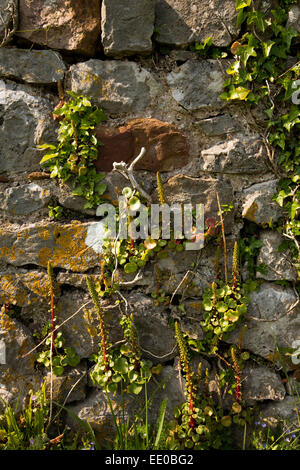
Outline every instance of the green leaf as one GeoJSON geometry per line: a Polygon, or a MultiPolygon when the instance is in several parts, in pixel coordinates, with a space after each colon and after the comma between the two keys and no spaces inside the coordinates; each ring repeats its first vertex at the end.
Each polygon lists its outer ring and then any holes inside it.
{"type": "Polygon", "coordinates": [[[129,274],[132,273],[136,272],[138,268],[137,264],[133,262],[128,262],[130,263],[125,264],[124,269],[125,273],[129,274]]]}
{"type": "Polygon", "coordinates": [[[236,0],[236,8],[237,10],[248,7],[251,5],[252,1],[253,0],[236,0]]]}
{"type": "Polygon", "coordinates": [[[95,192],[99,195],[103,195],[105,192],[107,188],[107,185],[104,183],[99,183],[101,184],[97,184],[97,186],[95,188],[95,192]]]}
{"type": "Polygon", "coordinates": [[[52,154],[48,154],[44,155],[40,162],[40,164],[42,164],[46,162],[51,159],[58,157],[58,153],[50,153],[52,154]]]}
{"type": "Polygon", "coordinates": [[[133,383],[128,386],[128,392],[137,395],[142,391],[143,387],[144,386],[134,383],[133,383]]]}
{"type": "Polygon", "coordinates": [[[263,51],[264,57],[266,57],[267,58],[270,54],[272,48],[275,43],[275,42],[271,40],[267,40],[266,42],[262,42],[261,45],[263,51]]]}

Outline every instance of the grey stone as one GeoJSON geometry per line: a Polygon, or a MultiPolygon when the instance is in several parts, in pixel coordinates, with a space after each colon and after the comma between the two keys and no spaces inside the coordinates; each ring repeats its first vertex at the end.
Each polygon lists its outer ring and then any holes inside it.
{"type": "Polygon", "coordinates": [[[290,376],[287,381],[286,386],[287,394],[291,396],[295,397],[299,396],[300,392],[300,385],[299,378],[291,376],[290,376]]]}
{"type": "MultiPolygon", "coordinates": [[[[93,354],[99,352],[101,339],[99,327],[99,320],[90,295],[79,290],[72,292],[67,292],[58,300],[56,311],[60,322],[65,321],[75,313],[79,313],[66,322],[62,328],[63,334],[68,344],[75,348],[76,352],[80,358],[88,358],[93,354]],[[86,307],[82,308],[87,303],[86,307]]],[[[123,339],[122,331],[119,322],[119,309],[117,307],[105,310],[105,323],[107,331],[107,337],[109,342],[114,343],[123,339]]],[[[104,307],[108,305],[108,301],[102,301],[101,304],[104,307]]],[[[109,304],[114,304],[111,298],[109,304]]]]}
{"type": "Polygon", "coordinates": [[[0,202],[2,210],[6,211],[13,215],[21,215],[25,216],[46,206],[50,200],[51,196],[50,191],[35,183],[31,183],[23,186],[7,188],[4,193],[0,195],[0,202]]]}
{"type": "Polygon", "coordinates": [[[132,292],[127,298],[130,308],[133,313],[134,321],[137,328],[139,341],[143,354],[153,362],[165,362],[176,356],[176,345],[174,335],[174,331],[168,326],[168,317],[163,307],[155,307],[152,299],[139,292],[132,292]]]}
{"type": "Polygon", "coordinates": [[[286,26],[287,28],[292,27],[297,31],[300,31],[300,6],[298,5],[292,5],[288,13],[288,18],[286,26]]]}
{"type": "Polygon", "coordinates": [[[264,366],[255,367],[254,365],[247,365],[242,371],[243,384],[242,382],[242,396],[248,406],[252,406],[257,402],[261,402],[266,400],[279,401],[283,400],[286,394],[284,386],[281,381],[281,378],[275,372],[264,366]]]}
{"type": "Polygon", "coordinates": [[[213,43],[218,46],[226,46],[230,44],[233,37],[237,35],[238,29],[236,26],[236,20],[237,12],[235,8],[235,3],[229,0],[201,0],[201,2],[188,0],[156,0],[156,26],[158,31],[156,37],[156,41],[160,43],[179,46],[185,46],[196,41],[203,42],[207,37],[212,37],[213,43]]]}
{"type": "Polygon", "coordinates": [[[277,191],[278,184],[278,180],[271,180],[262,183],[258,183],[246,188],[243,192],[243,199],[242,216],[248,220],[260,224],[268,224],[272,218],[272,222],[277,222],[279,218],[284,216],[283,209],[276,203],[278,202],[271,200],[277,191]]]}
{"type": "Polygon", "coordinates": [[[279,233],[275,231],[267,230],[260,233],[260,241],[264,244],[261,248],[257,260],[257,265],[262,263],[266,265],[266,272],[264,273],[257,271],[256,277],[269,281],[284,280],[293,281],[297,281],[297,269],[292,263],[292,257],[290,252],[286,250],[278,250],[284,239],[279,233]]]}
{"type": "MultiPolygon", "coordinates": [[[[5,364],[0,364],[0,397],[7,403],[20,410],[24,404],[30,390],[36,391],[40,388],[41,382],[41,377],[34,369],[35,354],[28,355],[27,357],[22,357],[35,346],[28,330],[17,321],[8,317],[2,308],[0,312],[0,341],[5,344],[6,357],[5,358],[5,364]]],[[[0,399],[0,412],[3,407],[2,401],[0,399]]]]}
{"type": "Polygon", "coordinates": [[[217,60],[189,60],[182,65],[178,67],[167,75],[167,81],[170,87],[173,98],[185,109],[191,111],[199,110],[205,108],[221,108],[225,106],[224,101],[219,98],[223,88],[224,76],[217,60]]]}
{"type": "Polygon", "coordinates": [[[60,55],[56,52],[48,50],[30,50],[11,48],[0,48],[0,76],[7,78],[23,80],[28,83],[39,84],[50,84],[63,80],[66,67],[60,55]]]}
{"type": "MultiPolygon", "coordinates": [[[[219,180],[215,178],[207,176],[200,178],[196,178],[180,174],[172,177],[168,180],[165,186],[165,194],[167,203],[172,204],[180,203],[204,204],[204,213],[205,219],[210,218],[214,218],[216,222],[219,220],[218,213],[218,207],[216,193],[218,190],[221,204],[231,204],[233,200],[233,189],[231,183],[225,180],[219,180]]],[[[233,221],[233,215],[231,211],[224,219],[226,233],[230,233],[233,221]]]]}
{"type": "Polygon", "coordinates": [[[231,116],[227,114],[223,114],[214,117],[202,120],[198,122],[199,127],[203,130],[206,135],[211,136],[219,136],[221,135],[235,133],[241,130],[241,126],[236,119],[231,116]]]}
{"type": "Polygon", "coordinates": [[[79,221],[75,221],[71,224],[64,225],[56,223],[31,225],[28,227],[13,227],[13,229],[3,229],[0,235],[0,255],[3,261],[14,266],[23,266],[28,264],[32,264],[46,268],[49,260],[53,267],[59,267],[76,272],[84,272],[93,267],[99,266],[101,250],[101,229],[104,225],[100,222],[80,223],[79,221]]]}
{"type": "Polygon", "coordinates": [[[112,2],[109,0],[104,0],[102,3],[101,17],[102,29],[102,41],[105,54],[110,56],[119,57],[148,53],[152,52],[152,43],[151,39],[153,32],[154,26],[155,4],[155,0],[115,0],[112,2]]]}
{"type": "Polygon", "coordinates": [[[201,152],[200,163],[200,171],[221,173],[238,174],[261,174],[268,171],[265,164],[265,148],[261,140],[257,137],[250,137],[240,136],[230,140],[219,143],[201,152]]]}
{"type": "Polygon", "coordinates": [[[0,0],[1,21],[0,24],[0,46],[5,45],[10,38],[13,30],[17,25],[18,11],[18,0],[0,0]]]}
{"type": "Polygon", "coordinates": [[[68,370],[61,376],[57,376],[53,373],[51,379],[51,372],[48,373],[45,378],[45,388],[48,399],[50,397],[50,393],[52,393],[52,399],[57,402],[66,404],[78,401],[83,401],[86,397],[87,374],[86,365],[80,365],[77,367],[73,367],[68,370]]]}
{"type": "Polygon", "coordinates": [[[299,426],[297,411],[300,405],[299,398],[296,397],[286,396],[284,400],[276,403],[272,402],[266,405],[261,406],[261,410],[260,416],[267,424],[271,426],[275,426],[279,422],[285,421],[285,425],[293,426],[296,430],[299,426]]]}
{"type": "MultiPolygon", "coordinates": [[[[94,389],[89,395],[87,399],[75,405],[68,406],[68,409],[82,420],[88,422],[95,432],[98,442],[104,443],[110,441],[114,438],[116,431],[112,414],[106,395],[101,389],[94,389]]],[[[134,417],[137,412],[142,410],[143,404],[143,400],[141,396],[123,395],[124,402],[122,407],[122,399],[120,394],[113,395],[109,394],[110,399],[113,411],[115,416],[122,420],[124,415],[125,419],[134,417]]],[[[66,418],[66,422],[72,429],[77,430],[83,429],[82,428],[69,412],[66,418]]]]}
{"type": "Polygon", "coordinates": [[[40,170],[41,153],[37,149],[37,145],[47,142],[53,142],[56,137],[56,132],[54,122],[51,118],[52,105],[48,100],[35,94],[34,90],[28,85],[22,85],[10,83],[6,83],[5,94],[5,104],[0,105],[0,172],[17,173],[27,171],[31,172],[40,170]]]}
{"type": "Polygon", "coordinates": [[[72,91],[79,92],[91,97],[96,103],[102,107],[105,112],[115,114],[133,111],[143,111],[150,105],[153,97],[160,92],[159,85],[148,71],[139,67],[136,63],[116,60],[106,61],[92,59],[86,62],[73,65],[70,69],[70,79],[72,91]]]}
{"type": "MultiPolygon", "coordinates": [[[[252,293],[250,297],[250,302],[248,306],[248,311],[242,324],[248,324],[243,337],[243,348],[267,359],[272,360],[277,347],[282,348],[292,348],[295,341],[299,339],[300,323],[299,308],[296,295],[292,288],[286,288],[270,283],[265,283],[260,286],[259,290],[252,293]]],[[[242,326],[239,327],[230,334],[226,341],[230,343],[238,344],[242,326]]]]}
{"type": "Polygon", "coordinates": [[[153,391],[154,393],[154,399],[151,406],[151,418],[152,423],[156,423],[159,411],[162,400],[167,399],[167,403],[165,421],[166,422],[174,418],[174,408],[177,407],[186,400],[184,392],[184,381],[180,382],[178,370],[174,367],[169,366],[165,366],[159,376],[155,376],[156,381],[150,381],[148,388],[149,397],[153,391]]]}
{"type": "Polygon", "coordinates": [[[49,280],[47,274],[44,272],[34,271],[24,272],[24,270],[19,270],[16,272],[8,270],[0,273],[0,304],[9,304],[21,307],[30,306],[38,309],[41,303],[48,301],[49,285],[49,280]]]}

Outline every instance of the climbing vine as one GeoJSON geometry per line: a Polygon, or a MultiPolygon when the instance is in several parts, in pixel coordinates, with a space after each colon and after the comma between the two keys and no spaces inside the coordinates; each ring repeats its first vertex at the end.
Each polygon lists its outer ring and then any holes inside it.
{"type": "Polygon", "coordinates": [[[224,92],[220,95],[224,100],[245,102],[248,107],[254,125],[261,135],[265,143],[270,165],[276,176],[280,178],[278,192],[274,195],[274,199],[283,209],[286,216],[285,221],[281,226],[285,239],[285,243],[292,251],[296,266],[300,271],[300,248],[299,244],[300,226],[299,216],[300,200],[299,182],[300,154],[299,137],[300,119],[298,101],[296,97],[299,88],[300,66],[299,57],[296,53],[296,44],[299,39],[299,34],[292,26],[286,27],[289,7],[296,2],[281,0],[277,8],[264,11],[256,10],[254,0],[237,0],[236,4],[238,12],[237,25],[246,31],[241,38],[234,42],[231,47],[231,52],[234,57],[234,61],[227,70],[229,77],[224,84],[224,92]],[[252,111],[256,108],[258,112],[255,117],[252,111]]]}

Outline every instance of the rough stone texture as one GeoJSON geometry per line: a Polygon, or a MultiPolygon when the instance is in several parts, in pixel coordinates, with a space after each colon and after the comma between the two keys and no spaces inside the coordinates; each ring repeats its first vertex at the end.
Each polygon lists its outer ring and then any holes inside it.
{"type": "Polygon", "coordinates": [[[0,76],[12,79],[22,80],[28,83],[37,84],[50,84],[63,80],[66,67],[60,55],[56,52],[45,50],[37,51],[12,48],[0,48],[0,76]]]}
{"type": "Polygon", "coordinates": [[[40,168],[41,153],[36,148],[37,145],[45,142],[52,142],[55,138],[56,134],[51,116],[51,106],[48,100],[34,93],[33,89],[27,85],[18,85],[11,83],[6,83],[5,104],[0,107],[0,173],[5,171],[9,173],[15,173],[27,171],[38,171],[40,168]]]}
{"type": "Polygon", "coordinates": [[[87,373],[86,366],[80,365],[75,368],[66,369],[64,374],[61,376],[57,376],[53,375],[51,380],[51,373],[49,372],[46,376],[46,391],[48,398],[50,395],[52,386],[52,397],[54,401],[61,403],[70,403],[84,400],[86,397],[87,373]]]}
{"type": "Polygon", "coordinates": [[[103,0],[101,11],[102,39],[105,55],[117,57],[128,56],[136,54],[150,53],[152,50],[152,43],[151,39],[153,32],[154,26],[155,4],[155,0],[114,0],[113,2],[109,0],[103,0]]]}
{"type": "Polygon", "coordinates": [[[100,2],[97,0],[82,0],[79,2],[76,0],[19,0],[19,8],[20,20],[17,34],[19,37],[27,39],[34,43],[42,45],[51,48],[74,52],[80,54],[90,56],[94,55],[99,45],[100,28],[101,23],[100,18],[100,2]]]}
{"type": "Polygon", "coordinates": [[[176,356],[176,352],[174,333],[168,324],[168,317],[163,308],[161,307],[155,307],[152,299],[138,292],[134,292],[127,297],[127,298],[134,316],[134,320],[138,331],[139,342],[146,357],[147,357],[153,362],[165,362],[176,356]]]}
{"type": "MultiPolygon", "coordinates": [[[[110,441],[113,437],[113,431],[114,427],[112,414],[105,394],[102,390],[94,389],[90,394],[86,400],[75,405],[68,406],[69,410],[77,415],[81,419],[88,422],[94,430],[98,442],[110,441]]],[[[129,416],[134,416],[138,410],[142,410],[142,399],[140,396],[124,395],[125,420],[129,416]]],[[[115,415],[121,417],[121,397],[119,394],[115,396],[110,395],[113,410],[115,415]]],[[[70,427],[76,430],[80,429],[78,422],[69,414],[68,415],[65,420],[70,427]]]]}
{"type": "Polygon", "coordinates": [[[30,271],[23,270],[16,272],[0,272],[0,304],[10,304],[22,307],[31,305],[37,308],[37,304],[48,301],[49,283],[48,277],[45,273],[30,271]]]}
{"type": "Polygon", "coordinates": [[[142,169],[152,171],[170,171],[184,166],[188,163],[189,153],[188,143],[186,137],[173,125],[154,119],[136,119],[128,121],[126,125],[119,128],[109,128],[103,125],[98,126],[96,134],[99,139],[104,146],[99,148],[99,157],[96,163],[96,167],[101,171],[111,171],[113,167],[113,162],[117,162],[124,161],[130,163],[139,153],[142,147],[145,147],[146,153],[142,159],[135,167],[136,170],[142,169]]]}
{"type": "Polygon", "coordinates": [[[264,173],[268,170],[265,164],[265,148],[261,140],[257,136],[251,137],[240,136],[233,139],[222,142],[202,151],[200,159],[199,170],[207,172],[239,174],[259,174],[264,173]]]}
{"type": "Polygon", "coordinates": [[[3,230],[0,233],[0,253],[2,260],[15,266],[22,266],[28,264],[34,264],[38,266],[46,267],[49,259],[53,267],[59,267],[72,270],[75,272],[83,272],[92,267],[98,265],[100,257],[97,251],[98,231],[103,225],[99,222],[94,222],[82,224],[76,220],[73,224],[65,225],[61,225],[53,223],[47,225],[35,226],[21,229],[3,230]]]}
{"type": "Polygon", "coordinates": [[[260,250],[257,260],[258,265],[262,263],[266,265],[266,273],[257,272],[256,277],[270,281],[284,280],[295,281],[297,280],[297,270],[292,262],[292,257],[290,252],[286,250],[278,250],[284,239],[279,233],[275,231],[267,230],[260,233],[260,239],[264,244],[260,250]]]}
{"type": "Polygon", "coordinates": [[[241,130],[241,126],[237,120],[231,116],[227,114],[223,114],[217,116],[199,121],[198,124],[205,134],[209,136],[220,136],[225,134],[229,134],[238,132],[241,130]]]}
{"type": "Polygon", "coordinates": [[[21,215],[25,216],[48,205],[48,203],[50,200],[51,196],[49,191],[41,186],[35,183],[30,183],[30,184],[18,187],[12,188],[7,188],[2,195],[0,193],[0,199],[1,209],[13,215],[21,215]]]}
{"type": "Polygon", "coordinates": [[[264,366],[256,367],[252,365],[248,365],[242,370],[243,382],[243,398],[249,406],[253,405],[257,402],[268,400],[279,401],[283,400],[286,394],[285,389],[281,381],[280,376],[271,370],[264,366]]]}
{"type": "Polygon", "coordinates": [[[285,399],[279,402],[275,403],[272,402],[267,405],[264,405],[261,409],[261,415],[262,419],[270,425],[276,425],[279,421],[284,420],[288,424],[289,424],[295,428],[293,429],[297,429],[299,424],[296,409],[300,410],[299,409],[299,401],[296,397],[286,396],[285,399]]]}
{"type": "Polygon", "coordinates": [[[298,31],[300,31],[300,6],[298,5],[292,5],[291,8],[288,13],[288,20],[286,26],[287,28],[292,27],[298,31]]]}
{"type": "MultiPolygon", "coordinates": [[[[34,370],[34,363],[35,357],[33,353],[25,358],[21,357],[28,352],[34,347],[34,343],[28,330],[21,324],[17,321],[8,317],[3,311],[0,311],[0,341],[5,343],[6,351],[6,364],[0,364],[0,396],[4,401],[9,403],[14,407],[18,404],[17,409],[22,408],[29,390],[37,390],[40,385],[40,376],[34,370]]],[[[4,407],[0,399],[0,410],[4,407]]]]}
{"type": "Polygon", "coordinates": [[[224,82],[224,76],[217,60],[189,60],[167,75],[167,80],[171,90],[173,98],[185,109],[189,111],[193,111],[205,108],[220,108],[224,107],[224,102],[219,97],[222,91],[222,86],[224,82]]]}
{"type": "Polygon", "coordinates": [[[119,61],[114,60],[106,61],[92,59],[88,61],[74,65],[70,69],[70,79],[72,91],[79,92],[91,97],[96,103],[102,107],[104,111],[110,114],[124,113],[132,111],[137,111],[141,112],[147,108],[151,103],[152,97],[159,92],[159,86],[150,73],[133,62],[119,61]]]}
{"type": "Polygon", "coordinates": [[[269,223],[271,218],[273,222],[277,222],[280,217],[283,217],[284,214],[282,209],[272,198],[277,191],[278,179],[252,185],[243,191],[243,201],[242,216],[252,222],[259,224],[269,223]]]}
{"type": "MultiPolygon", "coordinates": [[[[219,180],[211,177],[195,178],[183,175],[176,175],[169,179],[165,187],[166,201],[170,204],[181,203],[204,204],[204,210],[205,218],[213,217],[217,222],[218,218],[218,208],[216,196],[216,191],[218,191],[221,199],[221,204],[228,204],[232,202],[233,198],[233,192],[230,182],[223,180],[219,180]]],[[[230,232],[233,216],[230,212],[225,221],[225,225],[226,231],[230,232]]]]}
{"type": "Polygon", "coordinates": [[[5,43],[9,33],[13,28],[13,18],[17,16],[16,15],[18,7],[18,0],[0,0],[1,21],[0,26],[0,44],[5,43]]]}
{"type": "Polygon", "coordinates": [[[203,0],[199,1],[187,0],[156,0],[156,26],[158,30],[156,37],[156,41],[163,44],[167,44],[179,46],[185,46],[196,41],[201,42],[211,36],[214,44],[218,46],[225,46],[229,45],[233,37],[237,35],[238,31],[236,27],[236,14],[235,3],[229,0],[203,0]]]}
{"type": "MultiPolygon", "coordinates": [[[[248,311],[245,318],[247,326],[243,339],[243,348],[267,359],[273,359],[276,346],[285,348],[292,347],[294,341],[299,338],[300,318],[296,294],[292,288],[286,288],[270,283],[264,283],[259,289],[251,294],[250,303],[248,307],[248,311]]],[[[233,343],[237,343],[241,331],[240,327],[229,335],[228,342],[233,343]]]]}

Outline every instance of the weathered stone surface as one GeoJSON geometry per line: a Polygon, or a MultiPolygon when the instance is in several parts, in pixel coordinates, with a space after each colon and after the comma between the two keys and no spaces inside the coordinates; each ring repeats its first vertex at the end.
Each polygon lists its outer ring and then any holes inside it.
{"type": "MultiPolygon", "coordinates": [[[[280,348],[292,347],[293,344],[299,337],[300,322],[299,309],[296,296],[292,288],[286,288],[270,283],[263,283],[259,290],[251,294],[250,302],[245,319],[247,326],[243,339],[243,347],[248,350],[267,359],[272,359],[277,346],[280,348]]],[[[241,328],[239,327],[229,335],[228,342],[238,344],[241,328]]]]}
{"type": "Polygon", "coordinates": [[[0,199],[1,209],[13,215],[18,215],[25,216],[48,205],[48,203],[50,200],[51,196],[49,191],[41,186],[35,183],[31,183],[23,186],[15,187],[11,187],[6,189],[4,193],[0,194],[0,199]]]}
{"type": "MultiPolygon", "coordinates": [[[[10,318],[6,315],[2,309],[0,312],[0,341],[5,344],[6,356],[5,364],[0,364],[0,396],[4,401],[9,403],[14,407],[18,404],[17,409],[21,409],[28,394],[29,390],[38,390],[41,382],[41,377],[34,370],[34,365],[35,355],[32,354],[24,358],[21,358],[34,347],[34,343],[30,336],[29,331],[17,321],[10,318]]],[[[0,411],[3,405],[0,399],[0,411]]]]}
{"type": "Polygon", "coordinates": [[[50,286],[48,276],[44,273],[36,271],[31,272],[12,272],[0,273],[0,304],[10,304],[22,307],[31,305],[35,307],[42,302],[47,302],[48,298],[49,288],[50,286]]]}
{"type": "Polygon", "coordinates": [[[247,137],[239,135],[240,136],[228,141],[222,142],[202,151],[201,154],[199,166],[201,171],[221,173],[238,174],[261,174],[267,171],[265,163],[265,148],[261,140],[257,137],[247,137]]]}
{"type": "Polygon", "coordinates": [[[219,97],[222,91],[222,87],[224,80],[223,73],[217,60],[189,60],[167,75],[167,80],[171,90],[173,98],[184,108],[190,111],[193,111],[205,108],[220,108],[224,107],[224,102],[219,97]]]}
{"type": "Polygon", "coordinates": [[[36,51],[11,48],[0,48],[0,76],[13,79],[18,79],[23,80],[28,83],[41,84],[50,84],[63,80],[66,69],[65,65],[60,55],[56,52],[45,50],[36,51]]]}
{"type": "Polygon", "coordinates": [[[1,21],[0,24],[0,45],[5,44],[9,38],[14,27],[18,25],[17,24],[18,0],[0,0],[1,21]]]}
{"type": "Polygon", "coordinates": [[[72,270],[75,272],[84,272],[88,269],[98,265],[100,257],[97,242],[101,241],[101,236],[98,232],[103,226],[101,222],[81,223],[76,220],[73,224],[65,225],[61,225],[53,223],[47,225],[33,226],[24,229],[2,230],[0,233],[0,255],[3,261],[16,266],[23,266],[27,264],[34,264],[38,266],[46,267],[49,260],[53,267],[59,267],[72,270]]]}
{"type": "Polygon", "coordinates": [[[229,45],[233,37],[237,35],[236,19],[237,13],[235,7],[235,3],[229,0],[202,0],[201,2],[188,0],[156,0],[156,26],[158,30],[156,39],[159,43],[180,46],[185,46],[196,41],[202,42],[209,37],[212,37],[213,43],[218,46],[225,46],[229,45]]]}
{"type": "Polygon", "coordinates": [[[242,216],[252,222],[259,224],[269,223],[271,218],[273,222],[279,221],[277,220],[284,215],[282,208],[278,205],[276,201],[272,201],[272,198],[277,191],[278,180],[272,180],[253,185],[243,191],[243,201],[242,216]]]}
{"type": "Polygon", "coordinates": [[[139,67],[136,63],[116,60],[105,61],[90,59],[92,60],[74,65],[70,69],[70,79],[72,91],[79,92],[91,97],[96,103],[102,107],[105,112],[113,114],[123,113],[131,111],[144,111],[151,103],[152,98],[159,93],[159,85],[148,71],[139,67]]]}
{"type": "Polygon", "coordinates": [[[297,270],[295,266],[293,266],[291,253],[286,250],[278,250],[284,240],[282,236],[276,231],[267,230],[260,233],[260,241],[264,243],[264,244],[260,250],[257,260],[258,265],[262,263],[266,265],[266,273],[258,272],[255,277],[264,279],[268,281],[284,280],[295,281],[297,280],[297,270]]]}
{"type": "Polygon", "coordinates": [[[168,326],[168,316],[162,307],[155,307],[152,299],[139,292],[132,292],[127,298],[134,317],[134,321],[138,332],[139,343],[145,356],[149,358],[153,362],[165,362],[176,356],[176,345],[174,337],[174,331],[168,326]]]}
{"type": "Polygon", "coordinates": [[[261,418],[268,424],[272,426],[283,420],[288,424],[293,426],[296,430],[298,427],[298,421],[297,410],[299,410],[299,399],[290,396],[286,396],[284,400],[274,403],[272,402],[266,405],[261,406],[261,418]]]}
{"type": "Polygon", "coordinates": [[[300,6],[298,5],[292,5],[288,13],[288,20],[286,26],[287,28],[292,27],[297,31],[300,31],[300,6]]]}
{"type": "Polygon", "coordinates": [[[46,1],[40,0],[20,0],[19,7],[20,21],[17,35],[38,44],[46,46],[51,48],[74,52],[85,55],[90,56],[95,54],[99,41],[101,23],[100,16],[100,2],[97,0],[82,0],[79,2],[75,0],[50,0],[46,1]]]}
{"type": "Polygon", "coordinates": [[[155,377],[156,384],[154,381],[150,381],[148,388],[149,394],[154,393],[154,399],[151,408],[151,422],[153,423],[157,422],[157,418],[159,414],[159,411],[162,400],[166,398],[168,399],[167,404],[165,420],[166,422],[174,418],[173,412],[175,407],[177,407],[185,401],[184,388],[184,384],[180,383],[178,370],[174,367],[168,366],[164,366],[160,375],[155,377]]]}
{"type": "Polygon", "coordinates": [[[51,117],[51,105],[48,100],[40,96],[34,94],[34,90],[29,85],[19,85],[12,83],[6,83],[5,98],[5,104],[0,107],[0,173],[5,171],[9,173],[14,173],[26,171],[38,171],[40,168],[41,153],[36,148],[38,144],[55,141],[56,133],[54,123],[51,117]]]}
{"type": "MultiPolygon", "coordinates": [[[[210,177],[195,178],[179,174],[170,178],[165,186],[166,201],[170,204],[180,203],[204,204],[204,209],[205,219],[212,217],[217,221],[218,219],[218,208],[216,196],[217,190],[222,204],[230,204],[233,200],[233,190],[230,182],[224,180],[220,180],[210,177]]],[[[233,219],[233,215],[231,213],[224,219],[226,232],[230,232],[231,226],[233,219]]]]}
{"type": "Polygon", "coordinates": [[[235,133],[241,130],[241,126],[237,120],[231,116],[227,114],[223,114],[214,117],[202,120],[198,122],[199,127],[203,130],[206,135],[211,136],[219,136],[221,135],[235,133]]]}
{"type": "MultiPolygon", "coordinates": [[[[75,405],[68,406],[68,408],[71,412],[76,414],[81,419],[89,423],[95,432],[98,442],[110,441],[115,436],[115,429],[112,414],[105,394],[101,389],[96,389],[91,392],[86,400],[75,405]]],[[[125,420],[128,416],[132,418],[137,412],[137,411],[142,409],[142,396],[124,395],[124,407],[125,420]]],[[[115,416],[117,416],[122,420],[122,402],[120,394],[113,396],[111,393],[109,396],[115,416]]],[[[80,426],[76,420],[68,413],[66,420],[67,424],[72,428],[76,430],[80,430],[80,426]]]]}
{"type": "Polygon", "coordinates": [[[101,15],[102,35],[102,41],[104,49],[106,55],[117,57],[127,56],[136,54],[149,53],[152,51],[152,43],[151,39],[154,27],[155,5],[155,0],[115,0],[112,2],[109,0],[102,1],[101,15]]]}
{"type": "Polygon", "coordinates": [[[135,167],[136,170],[163,171],[170,171],[184,166],[188,163],[189,153],[189,147],[186,137],[174,126],[156,119],[135,119],[128,121],[127,125],[116,129],[107,127],[102,125],[97,128],[96,135],[104,146],[99,148],[99,157],[95,164],[100,171],[111,171],[113,167],[113,162],[117,162],[124,161],[130,163],[139,153],[143,146],[146,150],[146,154],[135,167]]]}
{"type": "Polygon", "coordinates": [[[256,367],[252,365],[246,365],[242,372],[243,382],[242,392],[243,394],[243,398],[249,406],[256,404],[254,403],[267,400],[280,401],[284,399],[286,392],[281,380],[280,376],[265,366],[256,367]]]}
{"type": "Polygon", "coordinates": [[[67,404],[72,402],[84,400],[86,396],[87,374],[86,365],[80,365],[75,368],[71,368],[65,372],[62,376],[56,376],[52,373],[52,379],[50,371],[47,375],[45,379],[46,385],[46,393],[49,398],[51,391],[51,382],[52,384],[52,398],[53,400],[62,404],[65,403],[67,404]]]}

